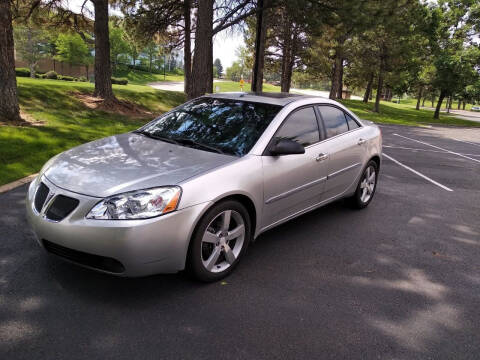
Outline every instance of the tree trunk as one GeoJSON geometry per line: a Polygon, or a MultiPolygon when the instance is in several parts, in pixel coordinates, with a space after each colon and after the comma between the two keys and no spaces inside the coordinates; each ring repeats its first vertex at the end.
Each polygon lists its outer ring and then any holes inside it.
{"type": "Polygon", "coordinates": [[[338,97],[338,91],[340,86],[341,86],[343,67],[343,60],[337,50],[337,54],[335,57],[335,61],[333,70],[332,85],[329,97],[331,99],[337,99],[338,97]]]}
{"type": "Polygon", "coordinates": [[[290,90],[292,77],[294,61],[294,57],[291,49],[288,61],[286,63],[286,68],[283,70],[285,71],[282,75],[281,91],[283,92],[287,92],[287,94],[290,90]]]}
{"type": "Polygon", "coordinates": [[[203,0],[198,2],[197,21],[195,36],[195,46],[193,59],[192,76],[191,86],[189,90],[188,98],[194,98],[202,95],[208,92],[213,92],[213,45],[212,41],[213,29],[213,0],[203,0]]]}
{"type": "Polygon", "coordinates": [[[342,99],[343,97],[343,84],[344,66],[343,64],[345,59],[341,58],[340,63],[340,70],[338,75],[339,77],[337,83],[336,98],[338,99],[342,99]]]}
{"type": "Polygon", "coordinates": [[[368,101],[370,97],[372,89],[374,78],[374,73],[372,72],[370,76],[368,81],[366,90],[364,95],[363,100],[364,103],[368,103],[368,101]]]}
{"type": "Polygon", "coordinates": [[[450,113],[452,102],[452,96],[450,96],[447,100],[447,113],[450,113]]]}
{"type": "Polygon", "coordinates": [[[36,76],[36,71],[35,69],[36,63],[31,63],[29,64],[30,74],[30,78],[35,78],[36,76]]]}
{"type": "Polygon", "coordinates": [[[184,0],[184,9],[183,7],[184,12],[183,17],[184,15],[184,49],[184,92],[189,95],[189,91],[191,84],[192,79],[191,78],[192,69],[191,58],[191,0],[184,0]]]}
{"type": "Polygon", "coordinates": [[[439,119],[440,114],[441,106],[446,94],[446,91],[442,90],[441,90],[440,94],[434,115],[434,119],[439,119]]]}
{"type": "Polygon", "coordinates": [[[89,65],[87,65],[89,64],[85,65],[86,74],[86,78],[88,82],[89,80],[89,65]]]}
{"type": "Polygon", "coordinates": [[[281,83],[281,92],[289,92],[291,86],[291,82],[296,50],[295,45],[297,40],[297,36],[296,29],[294,29],[292,21],[287,17],[287,21],[285,22],[283,36],[283,45],[281,83]]]}
{"type": "Polygon", "coordinates": [[[15,70],[14,45],[12,19],[9,0],[0,0],[0,85],[0,121],[9,122],[14,122],[21,121],[18,102],[16,77],[15,70]]]}
{"type": "Polygon", "coordinates": [[[426,96],[424,97],[423,98],[422,103],[422,107],[425,107],[426,96]]]}
{"type": "Polygon", "coordinates": [[[95,81],[95,90],[94,95],[103,99],[105,103],[116,101],[112,88],[111,77],[110,50],[108,18],[108,0],[91,0],[94,4],[95,18],[94,26],[95,44],[95,61],[94,65],[95,81]]]}
{"type": "Polygon", "coordinates": [[[390,102],[392,101],[393,95],[393,91],[389,88],[387,88],[386,91],[387,97],[386,95],[386,100],[390,102]]]}
{"type": "Polygon", "coordinates": [[[384,67],[384,65],[383,67],[384,61],[382,57],[380,60],[380,65],[378,77],[377,91],[374,109],[374,113],[375,112],[379,113],[379,108],[382,91],[383,87],[384,67]]]}
{"type": "Polygon", "coordinates": [[[466,106],[466,102],[464,100],[463,103],[463,108],[462,106],[463,110],[465,110],[466,106]]]}
{"type": "Polygon", "coordinates": [[[435,95],[432,95],[431,102],[431,106],[433,109],[435,100],[435,95]]]}
{"type": "Polygon", "coordinates": [[[461,102],[462,102],[460,98],[458,101],[458,105],[457,109],[460,110],[461,106],[461,102]]]}
{"type": "Polygon", "coordinates": [[[329,99],[335,99],[335,91],[337,87],[336,84],[337,74],[336,76],[337,70],[337,57],[335,56],[334,62],[332,70],[331,83],[331,89],[329,95],[329,99]]]}
{"type": "Polygon", "coordinates": [[[53,71],[56,71],[56,61],[57,60],[53,59],[53,71]]]}
{"type": "Polygon", "coordinates": [[[254,64],[252,74],[252,81],[251,90],[254,92],[262,92],[263,86],[263,77],[264,63],[265,51],[267,15],[266,10],[262,9],[267,5],[268,0],[259,0],[257,6],[258,8],[262,10],[257,13],[256,34],[254,64]]]}
{"type": "Polygon", "coordinates": [[[424,87],[420,87],[419,90],[417,101],[416,108],[416,110],[420,110],[420,105],[422,96],[423,88],[424,87]]]}

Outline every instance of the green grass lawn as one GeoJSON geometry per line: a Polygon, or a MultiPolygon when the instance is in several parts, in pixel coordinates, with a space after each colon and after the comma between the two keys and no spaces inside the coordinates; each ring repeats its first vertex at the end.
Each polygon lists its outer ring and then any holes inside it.
{"type": "MultiPolygon", "coordinates": [[[[87,109],[71,92],[92,93],[95,85],[88,83],[72,82],[24,78],[17,78],[21,109],[37,120],[45,122],[45,126],[31,127],[20,127],[0,126],[0,185],[7,183],[39,171],[43,164],[51,157],[60,152],[80,144],[100,138],[129,131],[139,127],[152,118],[153,115],[145,118],[131,117],[114,114],[103,111],[87,109]]],[[[113,85],[114,91],[118,98],[134,102],[157,114],[164,112],[181,103],[185,100],[184,94],[157,90],[146,86],[130,85],[125,86],[113,85]]]]}
{"type": "Polygon", "coordinates": [[[459,126],[480,127],[480,123],[460,119],[441,113],[439,119],[434,119],[432,110],[423,109],[419,110],[415,110],[415,105],[412,106],[411,102],[406,101],[399,104],[382,101],[380,105],[380,113],[376,113],[372,111],[374,105],[373,102],[366,104],[359,100],[342,100],[341,102],[363,119],[381,123],[416,126],[425,125],[436,125],[459,126]]]}
{"type": "MultiPolygon", "coordinates": [[[[415,108],[417,103],[417,99],[413,98],[410,98],[406,99],[401,99],[400,102],[401,105],[408,105],[411,107],[415,108]]],[[[425,107],[431,108],[435,108],[437,104],[438,99],[436,99],[432,107],[432,103],[430,99],[425,100],[425,107]]],[[[454,101],[452,105],[452,110],[457,110],[458,108],[458,101],[454,101]]],[[[466,110],[471,110],[472,104],[467,103],[465,109],[466,110]]],[[[442,105],[442,111],[444,111],[445,110],[446,100],[445,100],[442,105]]],[[[461,110],[463,110],[463,105],[462,103],[461,110]]],[[[396,101],[396,98],[393,99],[396,101]]]]}
{"type": "Polygon", "coordinates": [[[165,78],[163,74],[155,74],[136,70],[132,70],[128,69],[129,70],[120,70],[115,72],[114,77],[118,77],[125,78],[129,80],[129,84],[136,85],[145,85],[149,83],[155,82],[172,81],[184,81],[184,75],[173,74],[167,73],[165,78]]]}

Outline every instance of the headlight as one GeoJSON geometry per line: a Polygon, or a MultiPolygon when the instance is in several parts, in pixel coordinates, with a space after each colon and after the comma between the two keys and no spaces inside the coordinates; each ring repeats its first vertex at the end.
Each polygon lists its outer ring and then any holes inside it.
{"type": "Polygon", "coordinates": [[[134,191],[116,195],[104,199],[93,207],[87,215],[87,219],[143,219],[150,218],[165,214],[176,210],[180,199],[181,191],[180,187],[175,186],[173,187],[163,187],[134,191]]]}

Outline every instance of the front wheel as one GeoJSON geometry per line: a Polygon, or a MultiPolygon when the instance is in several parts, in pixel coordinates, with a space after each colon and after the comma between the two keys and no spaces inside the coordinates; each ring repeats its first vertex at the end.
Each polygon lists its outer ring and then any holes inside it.
{"type": "Polygon", "coordinates": [[[370,203],[373,198],[376,188],[378,176],[378,166],[375,161],[371,160],[365,168],[363,173],[361,177],[355,193],[352,197],[348,199],[350,204],[353,207],[359,209],[365,208],[370,203]]]}
{"type": "Polygon", "coordinates": [[[216,281],[228,275],[237,264],[247,247],[251,236],[251,222],[248,212],[242,204],[236,201],[231,200],[227,200],[216,205],[205,214],[200,221],[192,238],[190,246],[188,265],[192,273],[197,279],[207,282],[216,281]]]}

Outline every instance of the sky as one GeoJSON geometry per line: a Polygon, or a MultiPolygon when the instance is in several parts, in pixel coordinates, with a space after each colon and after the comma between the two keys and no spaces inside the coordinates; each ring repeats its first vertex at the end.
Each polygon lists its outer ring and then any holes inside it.
{"type": "MultiPolygon", "coordinates": [[[[235,55],[235,50],[240,46],[244,44],[243,37],[242,33],[233,33],[224,31],[218,34],[214,37],[213,48],[213,59],[219,58],[225,70],[229,66],[238,58],[235,55]]],[[[79,12],[84,1],[85,0],[63,0],[66,6],[68,6],[71,10],[79,12]]],[[[121,15],[118,11],[111,9],[109,14],[114,14],[121,15]]],[[[93,8],[89,0],[87,6],[91,9],[93,8]]]]}

